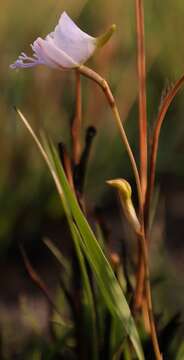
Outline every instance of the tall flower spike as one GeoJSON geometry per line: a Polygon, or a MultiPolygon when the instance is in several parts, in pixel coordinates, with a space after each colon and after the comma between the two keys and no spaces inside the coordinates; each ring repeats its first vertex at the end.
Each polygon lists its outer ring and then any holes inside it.
{"type": "Polygon", "coordinates": [[[118,191],[121,203],[122,206],[126,217],[131,226],[137,234],[140,234],[141,227],[134,208],[131,197],[132,193],[131,187],[129,183],[126,180],[122,179],[114,179],[116,180],[111,180],[107,181],[107,184],[116,188],[118,191]]]}
{"type": "Polygon", "coordinates": [[[49,67],[63,69],[61,70],[73,69],[79,67],[83,64],[92,56],[96,49],[104,45],[109,39],[115,30],[115,25],[112,25],[108,31],[103,35],[97,38],[95,38],[82,31],[69,17],[65,11],[61,15],[58,25],[55,28],[54,32],[47,35],[45,39],[37,38],[31,46],[34,53],[32,58],[23,53],[22,52],[18,59],[10,66],[12,69],[21,68],[26,68],[35,66],[41,64],[43,64],[49,67]]]}

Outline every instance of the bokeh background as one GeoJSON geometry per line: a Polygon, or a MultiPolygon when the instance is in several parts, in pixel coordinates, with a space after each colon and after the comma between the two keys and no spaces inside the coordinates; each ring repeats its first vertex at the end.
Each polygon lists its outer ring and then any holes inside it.
{"type": "MultiPolygon", "coordinates": [[[[56,0],[32,0],[28,2],[21,0],[1,0],[0,24],[0,177],[0,331],[4,352],[8,359],[8,349],[18,346],[26,332],[35,331],[45,331],[47,308],[42,296],[27,276],[20,254],[18,244],[23,242],[36,266],[45,277],[51,288],[55,286],[55,269],[51,257],[41,241],[45,236],[65,244],[66,230],[56,192],[44,163],[35,146],[13,110],[14,105],[20,108],[37,132],[43,127],[55,142],[64,141],[70,152],[70,122],[74,112],[75,100],[74,74],[40,67],[25,70],[13,71],[9,67],[22,51],[31,54],[30,44],[39,36],[43,37],[54,28],[62,11],[66,11],[83,30],[94,36],[101,34],[114,22],[118,27],[110,42],[89,61],[90,66],[105,77],[110,83],[116,98],[133,150],[138,155],[136,46],[134,1],[124,0],[109,1],[99,0],[56,0]],[[30,309],[38,315],[39,322],[25,316],[30,309]],[[16,322],[20,323],[20,332],[15,334],[16,322]]],[[[151,266],[157,289],[155,305],[161,313],[164,309],[167,317],[179,312],[184,319],[184,249],[183,244],[184,226],[184,93],[181,92],[172,105],[167,115],[161,134],[156,176],[158,197],[155,222],[153,227],[151,266]]],[[[83,78],[83,123],[82,140],[87,126],[92,125],[98,129],[89,163],[85,191],[85,196],[90,208],[101,206],[107,214],[109,222],[116,227],[116,235],[121,231],[121,224],[113,216],[113,205],[116,200],[105,184],[105,180],[117,176],[127,178],[134,184],[128,159],[120,142],[117,130],[103,96],[97,86],[83,78]]],[[[151,132],[158,109],[163,91],[184,73],[184,49],[183,42],[184,20],[184,5],[183,0],[168,1],[150,0],[145,2],[146,53],[149,130],[151,132]]]]}

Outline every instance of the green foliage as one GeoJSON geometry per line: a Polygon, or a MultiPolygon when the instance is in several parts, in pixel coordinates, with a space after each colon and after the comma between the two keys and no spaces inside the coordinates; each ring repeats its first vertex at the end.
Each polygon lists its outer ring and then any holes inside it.
{"type": "Polygon", "coordinates": [[[145,359],[144,358],[138,333],[135,324],[125,297],[112,269],[95,236],[81,210],[78,204],[74,194],[68,183],[58,155],[53,145],[49,143],[45,137],[43,137],[45,150],[36,136],[34,132],[23,115],[18,111],[21,119],[29,131],[36,143],[49,168],[51,174],[54,180],[66,214],[76,249],[80,265],[82,270],[82,274],[85,293],[88,304],[92,317],[91,321],[94,322],[94,310],[90,286],[82,253],[84,253],[89,262],[94,274],[98,286],[106,306],[113,318],[115,323],[115,327],[114,330],[116,335],[113,339],[111,353],[113,353],[120,346],[127,335],[132,343],[137,354],[139,360],[145,359]]]}
{"type": "MultiPolygon", "coordinates": [[[[0,209],[0,255],[5,262],[9,249],[16,245],[16,240],[29,238],[32,246],[37,248],[39,241],[44,235],[42,225],[48,219],[60,219],[64,211],[67,217],[77,256],[81,281],[79,292],[81,303],[81,325],[84,329],[82,335],[90,351],[89,358],[101,358],[104,353],[115,354],[114,359],[135,359],[143,357],[139,337],[143,343],[146,360],[154,357],[150,341],[145,335],[142,329],[142,324],[135,324],[131,316],[127,300],[130,294],[126,292],[126,285],[121,289],[107,257],[104,237],[99,226],[95,235],[82,213],[68,184],[56,150],[48,141],[44,140],[45,151],[41,144],[42,152],[56,183],[63,207],[59,203],[51,180],[43,167],[43,163],[19,124],[15,122],[12,106],[16,105],[24,107],[24,112],[32,118],[35,128],[45,128],[50,137],[57,143],[64,139],[70,153],[71,143],[68,134],[69,123],[74,111],[74,95],[73,74],[65,73],[60,74],[42,67],[25,72],[12,72],[7,65],[13,62],[21,51],[31,52],[29,45],[38,36],[45,36],[53,27],[61,11],[65,10],[87,31],[95,36],[101,33],[111,22],[117,23],[117,30],[112,43],[107,50],[103,49],[92,60],[92,67],[98,70],[110,80],[122,117],[122,121],[129,119],[126,127],[130,141],[136,155],[138,143],[135,120],[137,116],[137,75],[135,69],[135,15],[132,3],[128,0],[116,0],[116,6],[102,0],[76,0],[57,2],[40,1],[32,0],[31,18],[25,0],[2,0],[0,18],[0,46],[1,50],[0,67],[0,108],[1,114],[0,129],[1,154],[0,201],[2,205],[0,209]],[[133,352],[129,339],[134,346],[133,352]],[[95,283],[94,289],[90,286],[95,283]]],[[[144,1],[145,9],[145,23],[147,62],[147,79],[149,123],[151,129],[166,82],[173,83],[183,72],[183,53],[182,38],[184,9],[183,0],[161,2],[157,0],[144,1]]],[[[130,177],[130,169],[124,150],[120,145],[116,130],[110,119],[111,115],[96,87],[83,82],[83,120],[82,137],[88,124],[96,125],[98,131],[89,165],[86,184],[86,198],[94,204],[100,203],[106,190],[104,184],[107,179],[121,175],[130,177]]],[[[50,324],[51,342],[33,332],[27,345],[17,346],[15,353],[29,360],[54,360],[58,357],[73,360],[76,347],[75,319],[73,315],[69,290],[73,280],[71,259],[67,260],[56,246],[46,238],[45,243],[59,264],[62,296],[55,299],[62,310],[70,318],[63,322],[54,315],[50,324]]],[[[164,274],[166,281],[159,287],[154,284],[153,291],[156,312],[158,316],[159,338],[165,359],[184,360],[184,347],[180,334],[180,327],[173,320],[163,324],[160,318],[182,309],[183,299],[183,280],[179,271],[175,273],[175,265],[179,264],[177,252],[176,260],[166,256],[166,250],[156,244],[151,257],[151,264],[153,284],[157,273],[159,278],[164,274]],[[160,315],[164,308],[164,314],[160,315]]],[[[158,164],[159,174],[170,173],[181,177],[181,184],[184,176],[183,157],[183,94],[174,101],[167,115],[167,122],[161,136],[158,164]]],[[[19,335],[11,324],[2,321],[4,316],[0,313],[0,358],[12,359],[11,346],[14,351],[14,338],[19,335]]],[[[163,239],[163,229],[167,215],[161,206],[161,214],[157,215],[156,235],[163,239]]],[[[166,196],[160,188],[158,199],[153,207],[153,214],[166,196]]],[[[128,238],[132,260],[134,262],[134,246],[128,238]]],[[[173,213],[175,217],[181,210],[178,203],[173,213]]],[[[177,251],[176,231],[173,236],[174,247],[177,251]]],[[[120,267],[122,282],[126,283],[122,267],[120,267]]],[[[105,199],[102,205],[107,206],[109,200],[105,199]]],[[[131,282],[135,281],[130,274],[131,282]]],[[[155,230],[153,222],[153,235],[155,230]]]]}

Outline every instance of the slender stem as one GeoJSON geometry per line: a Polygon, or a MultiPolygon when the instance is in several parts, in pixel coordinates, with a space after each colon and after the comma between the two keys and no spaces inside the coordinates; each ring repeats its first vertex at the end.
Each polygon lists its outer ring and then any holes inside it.
{"type": "Polygon", "coordinates": [[[82,102],[81,93],[81,83],[80,74],[78,70],[76,70],[76,105],[75,114],[72,125],[71,129],[72,141],[72,155],[74,163],[76,164],[79,162],[81,150],[80,134],[81,130],[81,100],[82,102]]]}
{"type": "Polygon", "coordinates": [[[91,69],[83,65],[79,68],[80,73],[91,79],[97,83],[102,89],[105,95],[114,115],[114,118],[120,134],[123,143],[127,151],[132,167],[137,187],[139,203],[139,206],[141,213],[143,212],[142,197],[141,185],[138,171],[134,156],[133,154],[130,146],[123,126],[121,121],[120,116],[114,97],[108,84],[106,80],[97,73],[91,69]]]}
{"type": "Polygon", "coordinates": [[[136,181],[138,194],[140,211],[141,225],[142,225],[140,237],[140,244],[141,244],[145,270],[146,275],[145,280],[145,284],[146,296],[147,304],[149,312],[149,319],[151,332],[151,336],[155,354],[157,360],[162,360],[162,357],[160,353],[157,337],[154,320],[152,306],[151,291],[150,286],[149,273],[148,252],[144,229],[143,204],[142,192],[141,185],[136,163],[121,121],[118,109],[116,103],[109,86],[105,79],[104,79],[98,74],[85,66],[81,66],[79,70],[81,74],[82,74],[96,82],[102,89],[106,97],[111,108],[123,142],[126,148],[132,167],[136,181]]]}
{"type": "Polygon", "coordinates": [[[156,161],[157,159],[158,147],[160,132],[166,114],[170,105],[177,94],[181,89],[184,85],[184,74],[175,84],[174,86],[169,92],[166,96],[163,102],[157,117],[156,122],[155,128],[153,134],[152,140],[151,155],[150,163],[148,188],[146,202],[146,208],[145,215],[146,213],[145,222],[146,227],[148,230],[149,222],[150,204],[153,193],[155,178],[156,161]]]}
{"type": "Polygon", "coordinates": [[[59,310],[53,300],[51,296],[47,287],[41,278],[33,268],[28,258],[22,245],[19,245],[19,246],[24,263],[27,271],[29,275],[32,280],[41,290],[54,310],[58,313],[62,320],[62,316],[59,310]]]}
{"type": "Polygon", "coordinates": [[[71,160],[68,154],[65,144],[64,145],[61,141],[58,145],[59,154],[61,162],[64,168],[65,172],[66,175],[69,183],[73,191],[75,192],[75,189],[73,179],[72,167],[71,160]]]}
{"type": "Polygon", "coordinates": [[[135,178],[137,186],[138,196],[139,200],[140,208],[142,208],[142,194],[140,180],[138,171],[134,156],[133,154],[127,138],[124,128],[121,121],[119,112],[117,107],[116,104],[112,107],[112,109],[115,120],[121,136],[121,138],[124,144],[126,149],[131,163],[135,178]]]}
{"type": "Polygon", "coordinates": [[[89,126],[86,130],[85,141],[84,148],[82,152],[80,157],[80,161],[74,166],[73,173],[74,184],[77,198],[83,212],[86,213],[85,208],[85,202],[83,197],[85,180],[86,176],[86,171],[88,163],[92,145],[94,138],[96,134],[96,130],[93,126],[89,126]]]}
{"type": "MultiPolygon", "coordinates": [[[[138,92],[139,114],[139,137],[140,159],[140,176],[141,186],[143,198],[143,207],[145,203],[146,192],[147,188],[147,120],[146,97],[146,75],[145,46],[144,23],[144,9],[143,0],[135,0],[136,12],[136,22],[137,44],[137,61],[138,83],[138,92]]],[[[142,304],[144,287],[144,279],[145,273],[144,266],[144,262],[140,244],[139,243],[138,260],[138,268],[136,282],[135,299],[134,308],[137,309],[141,308],[142,304]]]]}
{"type": "Polygon", "coordinates": [[[136,21],[137,43],[137,60],[138,80],[139,92],[138,90],[139,104],[139,135],[140,157],[140,176],[141,186],[143,198],[143,202],[145,201],[145,197],[147,185],[147,122],[146,99],[146,74],[145,57],[144,34],[144,9],[142,0],[136,0],[136,21]]]}
{"type": "Polygon", "coordinates": [[[142,307],[143,301],[144,283],[145,272],[144,265],[144,260],[142,254],[142,248],[139,242],[138,244],[138,264],[137,268],[138,268],[136,275],[136,285],[134,297],[133,310],[135,313],[139,311],[142,307]]]}
{"type": "Polygon", "coordinates": [[[150,325],[151,337],[155,355],[156,359],[157,360],[162,360],[163,358],[160,352],[159,345],[157,337],[156,329],[154,319],[152,302],[151,291],[150,282],[149,263],[149,259],[148,252],[147,243],[144,231],[144,229],[142,229],[142,233],[140,235],[140,243],[142,248],[142,252],[144,261],[145,277],[145,284],[146,300],[148,309],[149,325],[150,325]]]}

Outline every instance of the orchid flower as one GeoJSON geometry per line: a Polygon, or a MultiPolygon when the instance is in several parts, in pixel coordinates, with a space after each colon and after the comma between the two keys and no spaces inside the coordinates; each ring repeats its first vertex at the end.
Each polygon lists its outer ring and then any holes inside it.
{"type": "Polygon", "coordinates": [[[33,51],[33,57],[28,57],[25,53],[21,53],[17,60],[10,66],[12,69],[33,67],[37,65],[42,64],[54,68],[58,68],[64,70],[78,68],[88,60],[92,56],[96,49],[104,45],[111,36],[115,29],[115,25],[112,25],[110,29],[103,35],[97,38],[91,36],[81,30],[69,17],[65,11],[61,15],[59,22],[54,31],[47,35],[45,39],[38,37],[31,46],[33,51]]]}

